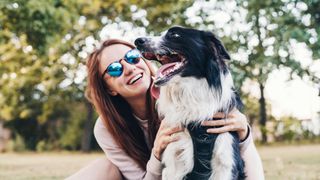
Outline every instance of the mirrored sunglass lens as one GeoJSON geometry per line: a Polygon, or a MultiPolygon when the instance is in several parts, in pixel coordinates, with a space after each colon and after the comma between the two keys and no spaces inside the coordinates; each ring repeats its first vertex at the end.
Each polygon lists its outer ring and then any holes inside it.
{"type": "Polygon", "coordinates": [[[134,64],[138,63],[140,59],[139,59],[141,56],[139,51],[135,49],[134,50],[130,50],[125,56],[125,60],[129,63],[134,64]]]}
{"type": "Polygon", "coordinates": [[[122,74],[123,68],[121,64],[117,62],[118,63],[114,63],[110,64],[107,70],[107,71],[110,76],[115,76],[113,77],[117,76],[120,76],[122,74]]]}

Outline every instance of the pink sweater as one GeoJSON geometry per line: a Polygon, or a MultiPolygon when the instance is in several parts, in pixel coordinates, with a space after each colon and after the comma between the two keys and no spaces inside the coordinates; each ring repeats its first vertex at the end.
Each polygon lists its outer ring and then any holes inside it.
{"type": "MultiPolygon", "coordinates": [[[[161,163],[151,152],[151,157],[147,164],[146,171],[142,170],[134,160],[132,159],[117,145],[116,140],[114,140],[111,134],[110,134],[99,117],[95,124],[94,130],[94,134],[97,141],[100,146],[107,156],[107,157],[113,164],[117,166],[126,179],[135,180],[142,180],[140,179],[149,180],[154,180],[161,179],[161,175],[162,167],[161,163]]],[[[246,140],[240,144],[241,155],[245,162],[245,167],[247,178],[245,179],[252,180],[264,180],[264,176],[263,172],[262,163],[259,155],[255,147],[251,133],[246,140]]],[[[146,137],[147,137],[147,120],[143,120],[139,119],[141,126],[144,131],[146,137]]],[[[147,142],[149,146],[151,145],[147,138],[147,142]]]]}

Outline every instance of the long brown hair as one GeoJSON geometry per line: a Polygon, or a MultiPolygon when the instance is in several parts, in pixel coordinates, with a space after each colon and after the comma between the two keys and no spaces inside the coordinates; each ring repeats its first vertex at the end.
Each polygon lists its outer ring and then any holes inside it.
{"type": "MultiPolygon", "coordinates": [[[[102,49],[115,44],[121,44],[129,47],[133,49],[134,45],[122,40],[115,39],[111,39],[103,42],[100,48],[91,53],[87,62],[88,82],[86,92],[86,96],[89,101],[94,104],[95,108],[103,121],[106,127],[120,147],[144,170],[146,169],[146,164],[150,157],[151,151],[148,147],[142,130],[137,119],[133,115],[132,109],[125,99],[119,95],[115,96],[111,96],[108,92],[108,88],[99,71],[102,49]]],[[[155,99],[150,95],[150,86],[147,92],[147,106],[148,110],[147,114],[148,120],[148,137],[152,147],[160,123],[155,108],[155,99]]],[[[155,69],[149,62],[145,61],[151,71],[151,75],[155,75],[155,69]]]]}

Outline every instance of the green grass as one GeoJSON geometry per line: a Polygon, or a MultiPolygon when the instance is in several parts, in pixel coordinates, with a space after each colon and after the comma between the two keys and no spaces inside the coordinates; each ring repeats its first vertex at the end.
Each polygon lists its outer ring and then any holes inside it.
{"type": "MultiPolygon", "coordinates": [[[[101,153],[88,154],[74,153],[22,153],[18,154],[14,153],[0,154],[0,179],[7,180],[38,180],[47,180],[62,179],[75,172],[90,162],[100,157],[105,156],[101,153]]],[[[269,146],[271,147],[263,146],[257,148],[262,158],[265,171],[266,180],[320,180],[320,145],[304,145],[298,146],[289,145],[287,146],[269,146]]]]}
{"type": "Polygon", "coordinates": [[[262,147],[257,148],[262,159],[265,172],[266,179],[275,180],[320,180],[320,145],[301,145],[292,146],[286,146],[262,147]]]}
{"type": "Polygon", "coordinates": [[[100,157],[103,157],[103,154],[92,154],[70,153],[29,153],[13,154],[0,154],[0,180],[59,180],[63,179],[80,169],[91,161],[100,157]]]}

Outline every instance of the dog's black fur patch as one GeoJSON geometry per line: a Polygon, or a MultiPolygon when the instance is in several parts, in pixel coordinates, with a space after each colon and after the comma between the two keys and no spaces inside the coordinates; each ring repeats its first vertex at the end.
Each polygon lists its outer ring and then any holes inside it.
{"type": "Polygon", "coordinates": [[[194,29],[189,29],[178,27],[174,27],[169,29],[164,39],[162,44],[168,48],[182,55],[186,58],[188,64],[182,73],[182,77],[187,77],[189,76],[201,78],[206,78],[210,86],[221,89],[220,74],[220,70],[225,74],[228,70],[224,60],[230,60],[230,57],[224,47],[221,43],[212,33],[203,31],[199,31],[194,29]],[[180,37],[174,37],[173,34],[178,34],[180,37]]]}

